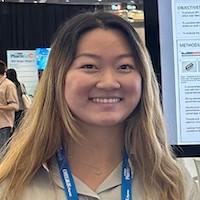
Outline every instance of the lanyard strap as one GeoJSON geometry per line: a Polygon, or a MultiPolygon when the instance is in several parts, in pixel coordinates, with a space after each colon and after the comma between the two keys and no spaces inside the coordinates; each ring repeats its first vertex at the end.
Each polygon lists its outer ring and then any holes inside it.
{"type": "MultiPolygon", "coordinates": [[[[77,193],[75,185],[71,171],[66,159],[65,158],[65,153],[63,148],[61,148],[57,151],[56,156],[59,168],[60,174],[63,184],[65,193],[67,200],[78,200],[78,193],[77,193]]],[[[121,199],[124,200],[132,200],[132,180],[131,169],[128,160],[128,156],[126,152],[124,154],[122,166],[122,180],[121,195],[121,199]]]]}
{"type": "Polygon", "coordinates": [[[64,187],[65,194],[67,198],[67,200],[78,200],[78,193],[77,193],[75,185],[70,168],[65,157],[64,149],[62,148],[60,148],[57,152],[56,156],[59,168],[60,173],[64,187]]]}
{"type": "Polygon", "coordinates": [[[122,173],[121,178],[122,176],[122,181],[121,198],[123,200],[132,200],[132,179],[131,170],[128,160],[128,155],[125,151],[123,158],[122,169],[122,173]]]}

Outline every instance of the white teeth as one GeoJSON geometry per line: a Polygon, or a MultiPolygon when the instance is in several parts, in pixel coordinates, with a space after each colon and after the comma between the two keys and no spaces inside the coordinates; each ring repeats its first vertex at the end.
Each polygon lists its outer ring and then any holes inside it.
{"type": "Polygon", "coordinates": [[[120,102],[121,99],[119,98],[91,98],[92,101],[96,103],[106,103],[104,104],[109,103],[115,103],[120,102]]]}

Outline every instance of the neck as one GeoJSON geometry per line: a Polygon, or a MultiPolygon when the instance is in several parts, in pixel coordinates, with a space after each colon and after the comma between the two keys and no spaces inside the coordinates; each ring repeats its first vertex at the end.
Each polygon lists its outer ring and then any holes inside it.
{"type": "Polygon", "coordinates": [[[95,190],[102,182],[118,165],[122,161],[124,145],[124,134],[123,127],[101,128],[100,129],[96,128],[92,129],[87,129],[81,128],[81,133],[86,138],[80,144],[72,139],[69,140],[66,149],[67,158],[71,167],[72,173],[88,185],[91,189],[95,190]]]}
{"type": "Polygon", "coordinates": [[[100,165],[100,163],[111,162],[115,161],[116,162],[121,160],[122,158],[122,154],[124,146],[124,136],[123,127],[116,127],[102,128],[102,127],[99,129],[95,127],[96,128],[90,129],[92,128],[88,129],[81,128],[82,132],[81,134],[83,135],[85,139],[79,143],[71,139],[68,144],[68,157],[69,155],[72,160],[74,159],[78,159],[80,161],[84,160],[84,162],[92,163],[93,164],[100,165]]]}

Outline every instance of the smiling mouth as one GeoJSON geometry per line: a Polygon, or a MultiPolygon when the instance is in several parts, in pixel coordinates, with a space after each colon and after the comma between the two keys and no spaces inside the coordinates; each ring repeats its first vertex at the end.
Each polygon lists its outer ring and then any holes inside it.
{"type": "Polygon", "coordinates": [[[116,97],[111,97],[107,98],[103,97],[96,97],[92,98],[89,98],[89,100],[95,103],[109,104],[109,103],[111,104],[116,103],[120,103],[118,102],[122,101],[122,98],[116,97]]]}

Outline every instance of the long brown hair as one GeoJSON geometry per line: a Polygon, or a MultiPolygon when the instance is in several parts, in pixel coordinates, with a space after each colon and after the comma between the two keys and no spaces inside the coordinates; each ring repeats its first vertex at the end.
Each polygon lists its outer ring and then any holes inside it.
{"type": "Polygon", "coordinates": [[[3,198],[7,198],[13,200],[20,191],[29,183],[43,163],[50,160],[60,145],[66,131],[68,135],[74,138],[81,137],[76,124],[76,120],[70,112],[63,95],[64,91],[64,84],[65,76],[74,58],[79,38],[86,32],[96,28],[111,29],[116,29],[120,31],[128,41],[132,50],[134,58],[137,62],[138,69],[142,78],[142,93],[141,100],[135,111],[130,115],[126,121],[125,142],[126,148],[135,169],[141,179],[145,189],[146,199],[154,199],[151,195],[151,190],[156,190],[159,195],[159,199],[166,200],[184,200],[184,194],[183,177],[181,171],[177,165],[169,146],[168,147],[162,111],[160,103],[159,88],[148,52],[132,26],[120,17],[109,13],[100,12],[81,14],[73,18],[62,26],[58,32],[52,45],[47,67],[42,76],[31,108],[26,114],[23,122],[10,142],[7,148],[7,153],[3,158],[0,165],[0,183],[9,177],[9,180],[3,198]]]}

